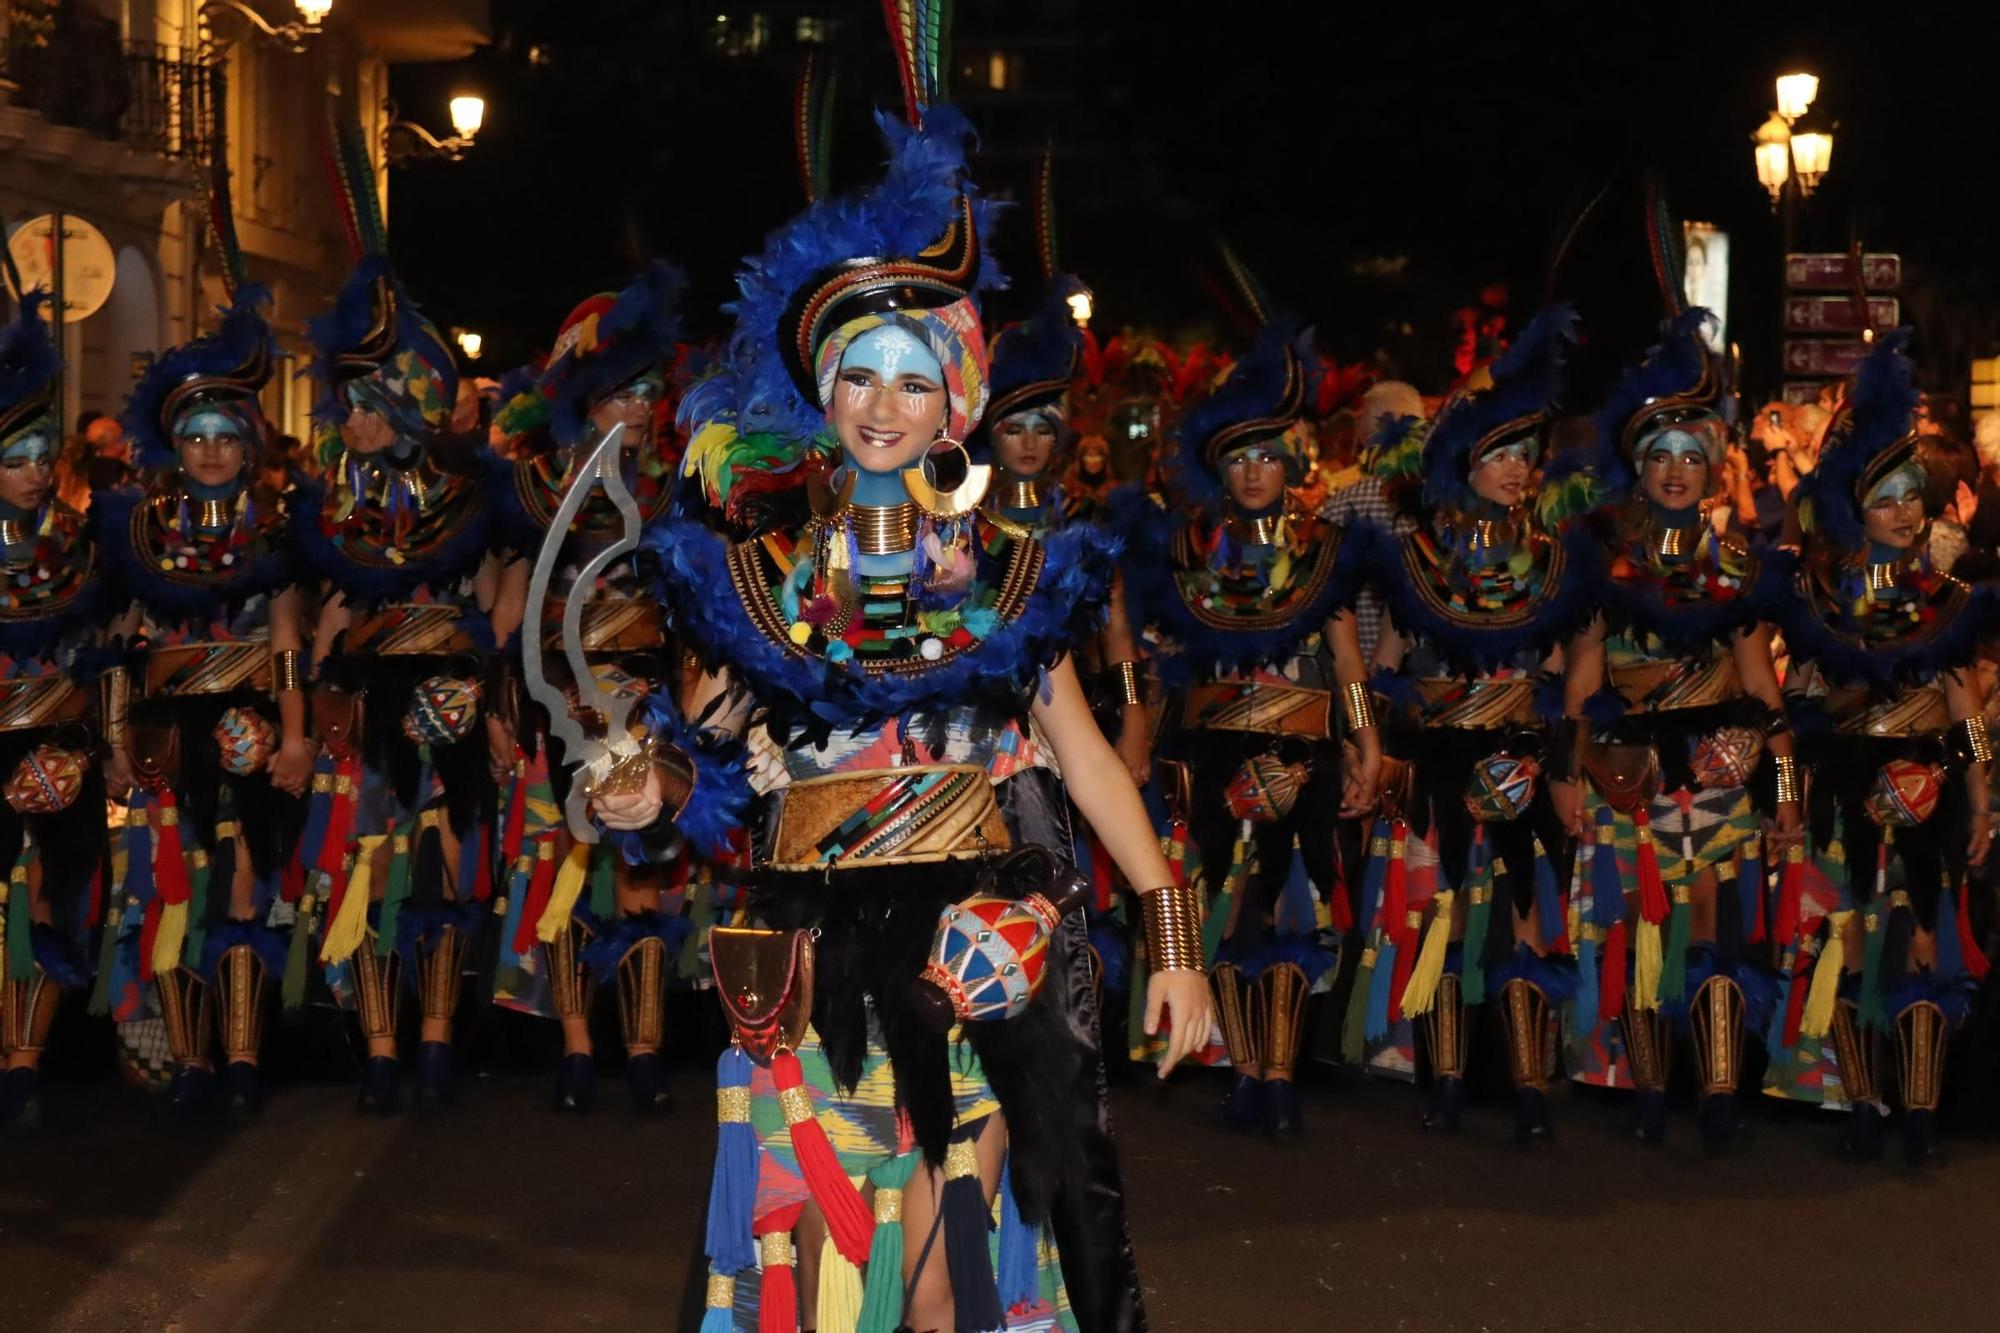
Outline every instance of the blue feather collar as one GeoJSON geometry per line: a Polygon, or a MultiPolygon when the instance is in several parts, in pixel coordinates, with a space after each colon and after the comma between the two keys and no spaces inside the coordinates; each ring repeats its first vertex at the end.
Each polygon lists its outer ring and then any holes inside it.
{"type": "Polygon", "coordinates": [[[1798,594],[1785,601],[1784,633],[1794,660],[1812,662],[1832,681],[1885,689],[1930,682],[1943,672],[1966,667],[1975,659],[1981,638],[1992,629],[2000,605],[1990,585],[1970,586],[1931,571],[1913,571],[1919,597],[1908,604],[1916,614],[1897,635],[1871,634],[1855,623],[1838,590],[1829,587],[1808,567],[1794,584],[1798,594]]]}
{"type": "Polygon", "coordinates": [[[99,494],[94,501],[105,564],[117,582],[119,598],[140,602],[155,618],[185,622],[225,619],[255,596],[273,593],[296,581],[297,570],[290,545],[284,539],[287,520],[282,509],[259,515],[248,545],[231,565],[206,568],[163,570],[156,506],[147,497],[130,489],[99,494]]]}

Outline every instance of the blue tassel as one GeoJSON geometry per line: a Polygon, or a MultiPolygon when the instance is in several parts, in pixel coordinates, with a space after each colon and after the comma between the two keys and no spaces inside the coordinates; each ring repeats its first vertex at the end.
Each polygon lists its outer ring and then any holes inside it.
{"type": "Polygon", "coordinates": [[[465,833],[460,845],[460,863],[457,874],[457,895],[460,901],[468,902],[472,900],[479,880],[478,869],[480,856],[484,848],[484,825],[476,821],[465,833]]]}
{"type": "Polygon", "coordinates": [[[1039,1297],[1038,1235],[1022,1218],[1011,1187],[1010,1162],[1003,1165],[1000,1189],[1002,1205],[999,1238],[999,1257],[997,1279],[1003,1309],[1010,1310],[1030,1305],[1039,1297]]]}
{"type": "MultiPolygon", "coordinates": [[[[136,907],[142,909],[152,901],[155,891],[153,875],[152,832],[150,819],[128,825],[127,872],[124,886],[128,901],[128,912],[136,907]]],[[[134,812],[149,810],[153,803],[147,794],[139,792],[134,795],[130,808],[134,812]]]]}
{"type": "Polygon", "coordinates": [[[1561,900],[1560,889],[1555,870],[1540,839],[1536,837],[1534,841],[1534,879],[1541,943],[1545,949],[1553,948],[1561,941],[1566,929],[1566,917],[1561,900]]]}
{"type": "MultiPolygon", "coordinates": [[[[1591,917],[1593,923],[1606,928],[1623,919],[1625,912],[1624,886],[1617,863],[1615,844],[1598,840],[1591,847],[1591,878],[1593,899],[1591,917]]],[[[1600,829],[1612,827],[1616,816],[1609,806],[1600,806],[1596,821],[1600,829]]]]}
{"type": "Polygon", "coordinates": [[[1318,929],[1313,894],[1302,853],[1294,839],[1288,876],[1277,906],[1274,931],[1281,936],[1314,936],[1318,929]]]}
{"type": "MultiPolygon", "coordinates": [[[[1738,879],[1738,895],[1743,942],[1748,943],[1760,942],[1763,937],[1756,929],[1762,914],[1766,889],[1764,868],[1761,856],[1746,851],[1740,861],[1738,879]]],[[[1759,847],[1758,841],[1753,839],[1746,847],[1759,847]]]]}
{"type": "Polygon", "coordinates": [[[309,871],[316,866],[325,840],[333,799],[331,790],[320,790],[319,778],[324,775],[330,782],[334,771],[334,760],[323,753],[315,762],[312,792],[309,798],[307,823],[301,836],[296,860],[309,871]]]}
{"type": "Polygon", "coordinates": [[[1379,819],[1370,832],[1370,850],[1364,862],[1364,874],[1356,925],[1358,935],[1364,939],[1368,936],[1385,886],[1388,857],[1386,853],[1377,856],[1372,850],[1378,839],[1386,849],[1391,827],[1389,820],[1379,819]]]}
{"type": "Polygon", "coordinates": [[[1392,988],[1396,951],[1394,943],[1384,936],[1370,980],[1363,1037],[1370,1042],[1386,1038],[1389,1030],[1389,1001],[1392,988]]]}
{"type": "MultiPolygon", "coordinates": [[[[754,1267],[758,1259],[752,1229],[756,1193],[758,1145],[753,1127],[745,1121],[726,1121],[718,1125],[718,1143],[709,1204],[705,1251],[716,1271],[734,1276],[754,1267]]],[[[717,1089],[750,1088],[753,1065],[749,1057],[734,1043],[718,1058],[717,1089]]]]}
{"type": "Polygon", "coordinates": [[[1587,934],[1577,942],[1577,980],[1571,1028],[1579,1036],[1595,1029],[1598,1021],[1598,947],[1594,938],[1587,934]]]}
{"type": "Polygon", "coordinates": [[[733,1310],[726,1308],[711,1308],[706,1309],[697,1333],[734,1333],[733,1310]]]}

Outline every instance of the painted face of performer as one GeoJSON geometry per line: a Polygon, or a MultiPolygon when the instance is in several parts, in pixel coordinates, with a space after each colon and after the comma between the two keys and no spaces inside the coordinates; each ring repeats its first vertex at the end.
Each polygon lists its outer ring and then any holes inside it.
{"type": "Polygon", "coordinates": [[[1487,450],[1473,467],[1469,477],[1469,485],[1481,499],[1504,508],[1514,508],[1525,499],[1540,450],[1539,442],[1532,437],[1523,437],[1487,450]]]}
{"type": "Polygon", "coordinates": [[[1244,510],[1254,513],[1267,510],[1283,499],[1287,471],[1283,454],[1272,448],[1254,445],[1229,454],[1224,469],[1226,490],[1233,501],[1244,510]]]}
{"type": "Polygon", "coordinates": [[[239,486],[255,429],[242,408],[210,404],[189,409],[176,422],[174,437],[182,471],[191,484],[206,491],[239,486]]]}
{"type": "Polygon", "coordinates": [[[1915,545],[1923,533],[1925,522],[1923,503],[1924,473],[1913,463],[1906,463],[1892,471],[1868,492],[1863,509],[1864,529],[1869,540],[1878,546],[1898,550],[1906,550],[1915,545]]]}
{"type": "Polygon", "coordinates": [[[649,372],[625,385],[595,406],[590,419],[593,426],[600,434],[620,424],[625,427],[624,446],[628,448],[649,442],[652,432],[656,410],[664,391],[664,377],[656,372],[649,372]]]}
{"type": "Polygon", "coordinates": [[[1090,437],[1080,447],[1078,457],[1080,475],[1093,481],[1103,477],[1108,467],[1108,447],[1100,437],[1090,437]]]}
{"type": "Polygon", "coordinates": [[[52,434],[41,422],[14,435],[0,451],[0,502],[26,513],[37,512],[47,500],[53,478],[54,447],[52,434]]]}
{"type": "Polygon", "coordinates": [[[341,428],[342,439],[348,451],[358,455],[373,455],[387,449],[395,442],[396,436],[394,429],[382,414],[362,401],[351,400],[349,413],[341,428]]]}
{"type": "Polygon", "coordinates": [[[1049,465],[1059,437],[1058,418],[1047,409],[1034,409],[1009,415],[996,425],[992,437],[995,457],[1002,467],[1016,476],[1026,479],[1038,477],[1049,465]]]}
{"type": "Polygon", "coordinates": [[[1701,440],[1686,430],[1670,428],[1653,435],[1642,448],[1640,467],[1642,484],[1649,499],[1664,510],[1677,511],[1696,506],[1709,492],[1709,457],[1701,440]]]}
{"type": "Polygon", "coordinates": [[[883,325],[860,336],[844,351],[828,407],[829,419],[849,461],[863,472],[893,474],[918,463],[940,434],[948,408],[942,368],[936,356],[911,332],[895,325],[883,325]]]}

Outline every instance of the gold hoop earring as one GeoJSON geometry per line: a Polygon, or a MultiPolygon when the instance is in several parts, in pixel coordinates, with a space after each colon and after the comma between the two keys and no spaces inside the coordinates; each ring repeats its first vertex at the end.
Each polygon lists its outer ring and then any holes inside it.
{"type": "Polygon", "coordinates": [[[977,508],[991,484],[992,465],[974,463],[963,443],[939,433],[939,442],[959,451],[965,461],[965,478],[956,488],[946,491],[940,489],[930,475],[931,453],[927,452],[916,465],[902,469],[900,475],[908,491],[920,509],[936,520],[962,517],[977,508]]]}

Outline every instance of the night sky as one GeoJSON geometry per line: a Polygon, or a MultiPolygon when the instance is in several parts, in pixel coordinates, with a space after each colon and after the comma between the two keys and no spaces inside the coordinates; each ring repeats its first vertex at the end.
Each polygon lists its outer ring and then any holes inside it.
{"type": "MultiPolygon", "coordinates": [[[[989,193],[1027,199],[1043,140],[1053,138],[1060,256],[1096,289],[1101,334],[1126,323],[1240,343],[1245,330],[1219,292],[1215,239],[1225,236],[1282,308],[1317,326],[1322,346],[1347,360],[1378,353],[1429,390],[1448,377],[1449,312],[1502,283],[1517,325],[1550,293],[1550,259],[1587,199],[1601,195],[1552,285],[1585,316],[1580,390],[1642,346],[1658,314],[1643,242],[1642,171],[1658,171],[1676,216],[1712,221],[1732,233],[1732,337],[1742,341],[1753,394],[1776,379],[1780,230],[1753,171],[1750,136],[1773,104],[1772,77],[1797,66],[1823,79],[1815,114],[1838,122],[1831,173],[1800,218],[1800,248],[1845,250],[1851,238],[1906,256],[1905,320],[1919,326],[1918,363],[1932,387],[1960,388],[1968,357],[2000,352],[2000,268],[1991,256],[2000,195],[1991,145],[1994,58],[1963,21],[1914,6],[1566,6],[1487,7],[1461,15],[1417,5],[1090,3],[1064,0],[958,0],[958,48],[980,62],[995,44],[1020,54],[1023,88],[964,99],[987,142],[975,172],[989,193]],[[1614,9],[1656,20],[1643,34],[1605,15],[1614,9]]],[[[440,126],[447,92],[468,83],[489,97],[487,128],[465,162],[418,164],[392,173],[392,244],[409,282],[440,322],[481,329],[489,374],[545,344],[576,299],[617,282],[646,253],[675,259],[691,273],[690,332],[716,334],[735,262],[803,203],[790,137],[790,99],[800,51],[787,40],[799,16],[839,20],[829,53],[839,69],[835,188],[871,182],[882,154],[868,116],[897,99],[875,3],[756,4],[777,36],[760,57],[717,55],[713,22],[739,0],[495,0],[495,45],[461,65],[400,68],[393,82],[406,114],[440,126]]],[[[1027,209],[1011,214],[999,251],[1018,288],[994,314],[1018,316],[1038,286],[1027,209]]]]}

